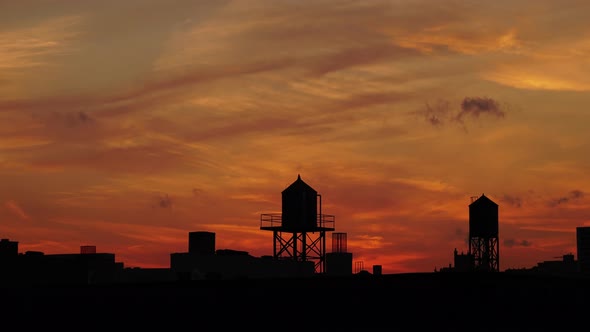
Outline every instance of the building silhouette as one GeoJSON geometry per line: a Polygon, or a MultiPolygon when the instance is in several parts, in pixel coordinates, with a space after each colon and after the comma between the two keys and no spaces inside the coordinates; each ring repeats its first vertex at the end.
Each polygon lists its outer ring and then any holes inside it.
{"type": "Polygon", "coordinates": [[[442,267],[437,271],[444,272],[473,272],[475,267],[474,262],[474,258],[472,254],[463,252],[459,253],[455,247],[453,255],[453,264],[449,263],[449,267],[442,267]]]}
{"type": "Polygon", "coordinates": [[[188,253],[196,255],[211,255],[215,254],[215,233],[206,231],[196,231],[194,232],[189,232],[188,245],[188,253]]]}
{"type": "Polygon", "coordinates": [[[581,226],[576,228],[576,242],[579,271],[586,274],[590,273],[590,226],[581,226]]]}
{"type": "Polygon", "coordinates": [[[81,284],[110,283],[118,281],[120,272],[123,268],[123,263],[115,262],[115,254],[109,253],[96,253],[96,246],[81,246],[81,252],[68,254],[48,254],[38,251],[27,251],[23,253],[18,253],[18,242],[1,239],[0,244],[0,280],[4,283],[56,284],[81,284]]]}
{"type": "Polygon", "coordinates": [[[499,261],[500,261],[499,248],[499,228],[498,205],[483,194],[478,198],[472,196],[472,201],[469,207],[469,254],[473,256],[474,270],[478,271],[493,272],[500,272],[499,261]]]}
{"type": "Polygon", "coordinates": [[[380,265],[373,265],[373,275],[378,276],[383,274],[382,269],[382,265],[378,264],[380,265]]]}
{"type": "Polygon", "coordinates": [[[10,259],[16,257],[18,254],[18,242],[16,241],[11,241],[8,239],[1,239],[0,242],[0,259],[10,259]]]}
{"type": "Polygon", "coordinates": [[[460,272],[468,272],[473,270],[475,265],[474,264],[474,256],[470,253],[458,253],[457,249],[455,247],[454,254],[454,265],[455,271],[460,272]]]}
{"type": "Polygon", "coordinates": [[[260,229],[273,232],[273,258],[280,260],[290,260],[302,262],[309,261],[314,262],[315,273],[324,273],[326,256],[326,232],[335,231],[335,216],[322,213],[322,197],[298,175],[297,180],[282,191],[282,214],[270,213],[261,214],[260,221],[260,229]]]}
{"type": "Polygon", "coordinates": [[[353,254],[347,251],[347,233],[333,232],[332,235],[332,251],[326,254],[326,269],[325,273],[328,275],[351,275],[353,266],[353,254]]]}
{"type": "Polygon", "coordinates": [[[189,252],[170,253],[170,269],[178,280],[195,280],[228,279],[261,278],[309,277],[314,274],[314,263],[310,261],[277,260],[270,256],[255,257],[244,251],[229,249],[215,249],[215,233],[206,231],[197,231],[189,233],[189,252]]]}
{"type": "Polygon", "coordinates": [[[537,263],[537,265],[531,269],[536,272],[550,274],[571,274],[579,272],[578,265],[573,254],[569,253],[556,258],[562,258],[559,260],[548,260],[537,263]]]}
{"type": "Polygon", "coordinates": [[[560,276],[569,276],[579,274],[579,270],[578,263],[572,253],[568,253],[561,256],[553,257],[554,258],[559,258],[559,260],[546,260],[538,263],[534,266],[529,268],[510,268],[505,270],[506,273],[517,273],[538,274],[560,276]]]}
{"type": "Polygon", "coordinates": [[[9,282],[14,280],[18,280],[18,276],[17,276],[15,271],[19,268],[18,261],[19,256],[18,251],[18,242],[7,239],[0,239],[0,282],[9,282]]]}

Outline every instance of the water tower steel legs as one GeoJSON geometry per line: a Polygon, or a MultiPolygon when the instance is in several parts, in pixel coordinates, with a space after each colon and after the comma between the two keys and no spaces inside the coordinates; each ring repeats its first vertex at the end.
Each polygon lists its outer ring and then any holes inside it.
{"type": "Polygon", "coordinates": [[[277,231],[273,231],[272,234],[272,257],[274,257],[276,259],[278,257],[277,248],[277,243],[278,233],[277,231]]]}
{"type": "Polygon", "coordinates": [[[498,238],[494,238],[472,237],[470,240],[470,252],[473,256],[476,270],[494,272],[499,272],[499,243],[498,238]]]}
{"type": "Polygon", "coordinates": [[[297,261],[314,261],[315,269],[315,273],[323,273],[325,269],[325,254],[326,250],[325,231],[311,232],[289,232],[273,231],[273,257],[276,259],[291,259],[297,261]]]}

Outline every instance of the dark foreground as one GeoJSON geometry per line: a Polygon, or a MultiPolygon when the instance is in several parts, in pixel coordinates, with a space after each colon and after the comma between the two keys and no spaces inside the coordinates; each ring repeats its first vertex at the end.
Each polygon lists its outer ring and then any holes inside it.
{"type": "Polygon", "coordinates": [[[373,331],[556,331],[584,330],[590,325],[590,279],[578,277],[558,277],[506,274],[423,273],[375,276],[355,276],[344,278],[313,277],[308,279],[250,280],[212,280],[165,284],[129,284],[82,286],[7,286],[0,288],[2,305],[2,323],[6,331],[70,330],[83,331],[158,331],[213,331],[218,330],[329,331],[342,330],[373,331]]]}

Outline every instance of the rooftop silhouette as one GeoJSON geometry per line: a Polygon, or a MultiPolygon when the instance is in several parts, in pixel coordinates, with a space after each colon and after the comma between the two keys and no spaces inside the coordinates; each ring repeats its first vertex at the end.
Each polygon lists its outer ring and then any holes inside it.
{"type": "MultiPolygon", "coordinates": [[[[364,274],[379,276],[383,274],[382,265],[374,265],[370,274],[361,261],[353,261],[353,253],[348,250],[346,232],[336,232],[335,216],[324,214],[322,210],[322,196],[298,175],[297,179],[281,192],[282,202],[282,214],[261,214],[260,231],[273,231],[273,240],[269,245],[272,255],[255,257],[242,250],[215,248],[216,234],[212,231],[192,231],[188,233],[188,251],[171,253],[169,268],[126,268],[123,262],[116,261],[114,253],[100,253],[94,245],[81,245],[78,254],[47,254],[37,251],[18,252],[18,241],[7,239],[0,240],[0,282],[7,284],[23,283],[44,284],[101,284],[144,282],[168,282],[211,279],[290,278],[310,277],[319,275],[336,276],[364,274]],[[327,251],[327,235],[332,232],[332,252],[327,251]]],[[[469,224],[469,246],[467,252],[454,249],[453,256],[454,265],[435,267],[435,272],[500,272],[498,204],[483,194],[471,197],[471,202],[468,206],[469,224]]],[[[577,227],[578,262],[572,254],[564,255],[562,260],[539,262],[538,266],[522,269],[506,269],[506,272],[515,273],[588,274],[586,270],[590,233],[587,227],[577,227]]]]}
{"type": "MultiPolygon", "coordinates": [[[[125,313],[124,320],[135,323],[135,327],[146,326],[145,316],[154,315],[187,325],[193,313],[198,312],[202,326],[217,328],[224,325],[211,318],[221,313],[245,320],[250,328],[263,326],[252,324],[251,318],[260,316],[259,307],[253,304],[280,304],[260,323],[272,325],[284,321],[281,314],[303,309],[313,314],[313,301],[318,302],[322,308],[317,315],[296,315],[295,322],[335,328],[356,326],[347,319],[354,316],[361,320],[358,327],[371,328],[391,324],[390,315],[394,315],[395,324],[411,324],[416,328],[442,324],[452,324],[452,330],[478,330],[472,323],[473,318],[486,325],[479,330],[506,330],[506,324],[526,322],[528,327],[535,326],[537,315],[550,307],[554,316],[564,317],[582,312],[587,297],[590,293],[590,275],[581,270],[573,254],[564,255],[560,261],[545,261],[532,268],[499,270],[498,205],[486,196],[474,197],[469,207],[470,242],[467,254],[454,249],[454,264],[431,273],[382,274],[382,265],[373,265],[371,272],[363,267],[363,261],[353,261],[353,253],[348,250],[347,232],[335,232],[334,218],[329,224],[322,213],[321,195],[299,177],[282,192],[283,212],[270,220],[266,214],[261,215],[261,231],[273,231],[273,255],[254,257],[244,250],[216,249],[216,233],[209,230],[187,232],[187,251],[170,253],[170,268],[129,268],[116,260],[115,254],[97,251],[97,246],[85,244],[80,246],[80,253],[48,254],[37,251],[18,252],[18,242],[10,239],[0,239],[0,285],[4,302],[11,304],[5,314],[18,307],[25,308],[30,315],[58,315],[64,313],[86,319],[125,313]],[[331,253],[326,251],[326,233],[332,231],[331,253]],[[428,316],[427,321],[411,318],[418,313],[428,316]],[[315,238],[308,237],[310,232],[320,233],[315,238]],[[483,312],[494,312],[493,316],[485,317],[483,312]],[[311,301],[308,309],[303,308],[305,301],[311,301]]],[[[577,243],[583,262],[587,262],[590,227],[578,227],[577,243]]]]}

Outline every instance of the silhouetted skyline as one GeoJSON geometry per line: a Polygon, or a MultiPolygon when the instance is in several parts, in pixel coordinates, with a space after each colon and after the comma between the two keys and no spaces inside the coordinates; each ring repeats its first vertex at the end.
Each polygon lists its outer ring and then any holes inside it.
{"type": "MultiPolygon", "coordinates": [[[[292,278],[306,278],[316,276],[336,276],[371,275],[362,260],[353,261],[353,253],[348,251],[347,232],[336,232],[335,216],[322,213],[322,196],[299,176],[296,180],[281,192],[282,213],[260,214],[260,231],[272,231],[272,254],[256,258],[247,251],[231,249],[216,249],[216,232],[206,231],[193,231],[188,233],[187,251],[170,253],[169,267],[153,269],[125,267],[124,263],[116,261],[114,253],[98,253],[94,245],[80,245],[80,253],[46,255],[39,251],[19,252],[18,241],[0,239],[0,283],[5,285],[27,283],[101,284],[155,282],[178,282],[198,280],[219,280],[292,278]],[[327,252],[327,233],[332,237],[332,252],[327,252]]],[[[562,260],[538,262],[535,267],[500,269],[499,205],[483,194],[478,197],[472,195],[469,207],[469,227],[468,250],[459,254],[456,247],[453,252],[453,263],[434,270],[434,272],[485,273],[529,273],[537,275],[572,276],[588,277],[588,249],[590,245],[590,227],[576,227],[576,246],[579,258],[577,262],[573,253],[561,255],[562,260]]],[[[375,278],[383,275],[383,265],[376,264],[371,267],[375,278]]]]}
{"type": "Polygon", "coordinates": [[[501,269],[527,267],[576,251],[576,227],[590,225],[588,123],[590,76],[588,70],[588,2],[512,1],[504,3],[417,1],[192,1],[3,1],[0,13],[0,237],[18,240],[22,251],[41,251],[51,254],[77,252],[80,245],[89,244],[115,254],[128,265],[149,268],[167,267],[170,253],[185,250],[185,234],[198,229],[215,231],[219,247],[247,251],[256,256],[269,255],[273,233],[259,230],[259,214],[281,212],[281,192],[298,173],[322,195],[325,212],[337,216],[337,230],[346,232],[349,250],[368,267],[379,264],[386,273],[427,272],[453,261],[453,248],[467,251],[469,197],[483,193],[499,205],[501,269]]]}

